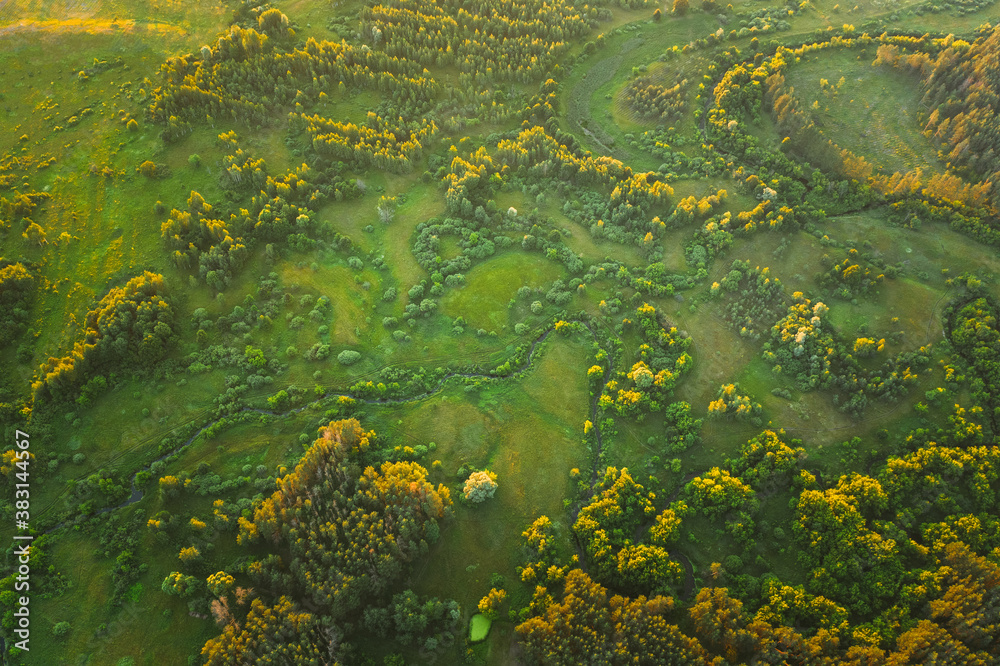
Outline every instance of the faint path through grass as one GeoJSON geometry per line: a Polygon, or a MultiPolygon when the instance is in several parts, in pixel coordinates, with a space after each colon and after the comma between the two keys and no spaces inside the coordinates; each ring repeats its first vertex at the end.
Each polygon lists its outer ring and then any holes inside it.
{"type": "Polygon", "coordinates": [[[622,150],[609,147],[609,144],[614,142],[612,138],[597,122],[591,123],[594,118],[590,108],[590,100],[597,89],[609,82],[614,78],[625,59],[625,55],[644,43],[644,38],[635,37],[624,42],[614,55],[597,61],[589,67],[568,98],[567,115],[571,131],[583,133],[607,154],[621,160],[629,159],[622,150]],[[593,123],[593,128],[588,127],[593,123]],[[583,121],[587,121],[586,127],[583,121]]]}

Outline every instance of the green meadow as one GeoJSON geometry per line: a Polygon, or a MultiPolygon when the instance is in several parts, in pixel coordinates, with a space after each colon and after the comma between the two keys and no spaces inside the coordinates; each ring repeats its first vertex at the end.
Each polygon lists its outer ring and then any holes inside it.
{"type": "Polygon", "coordinates": [[[996,312],[1000,312],[997,199],[987,171],[995,152],[979,89],[995,85],[966,55],[992,52],[998,10],[989,2],[614,2],[586,8],[572,3],[466,3],[456,23],[445,4],[343,1],[13,0],[0,15],[0,454],[0,539],[32,533],[31,650],[15,648],[16,556],[11,546],[0,561],[4,664],[144,664],[336,663],[361,665],[571,663],[629,644],[628,663],[773,663],[861,663],[931,663],[939,643],[984,664],[999,654],[987,628],[978,644],[939,619],[945,599],[970,598],[966,613],[982,624],[998,593],[996,312]],[[935,113],[968,113],[974,148],[928,130],[931,96],[956,62],[967,79],[935,113]],[[790,149],[762,92],[779,72],[813,143],[790,149]],[[864,158],[876,175],[921,173],[924,184],[903,192],[851,173],[839,150],[864,158]],[[624,625],[600,595],[569,598],[567,582],[582,576],[622,604],[645,597],[624,625]],[[872,65],[881,44],[929,57],[923,71],[872,65]],[[982,195],[939,196],[925,182],[944,175],[982,195]],[[779,586],[813,611],[776,610],[779,586]],[[956,566],[979,572],[972,592],[948,576],[956,566]],[[784,447],[760,453],[751,444],[770,432],[784,447]],[[596,630],[587,636],[573,609],[587,605],[596,630]],[[31,436],[28,462],[16,450],[23,432],[31,436]],[[735,619],[727,634],[711,623],[727,613],[735,619]],[[30,511],[17,503],[30,484],[30,511]]]}

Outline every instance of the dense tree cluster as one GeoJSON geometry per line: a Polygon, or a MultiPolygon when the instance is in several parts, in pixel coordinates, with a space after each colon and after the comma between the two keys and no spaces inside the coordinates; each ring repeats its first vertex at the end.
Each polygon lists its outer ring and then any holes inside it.
{"type": "Polygon", "coordinates": [[[383,170],[398,172],[408,171],[425,146],[434,138],[437,128],[433,121],[407,124],[402,117],[392,120],[384,119],[373,112],[369,112],[365,123],[360,126],[349,122],[345,123],[324,118],[318,115],[309,116],[301,114],[301,121],[312,140],[312,144],[317,153],[333,161],[349,161],[361,167],[373,167],[383,170]]]}
{"type": "Polygon", "coordinates": [[[663,86],[646,77],[642,77],[633,80],[626,87],[622,94],[625,101],[637,115],[653,119],[660,123],[667,124],[675,121],[684,113],[686,102],[685,88],[687,83],[686,78],[670,87],[663,86]]]}
{"type": "Polygon", "coordinates": [[[861,615],[883,607],[898,594],[904,570],[897,529],[879,522],[888,505],[888,498],[880,483],[871,477],[854,475],[841,477],[836,487],[825,490],[808,489],[803,491],[796,504],[796,521],[793,525],[793,532],[803,546],[805,560],[813,571],[810,588],[831,598],[849,600],[849,608],[861,615]]]}
{"type": "Polygon", "coordinates": [[[1000,433],[1000,325],[997,320],[1000,310],[992,299],[981,297],[969,301],[961,307],[953,307],[946,315],[946,328],[950,340],[968,365],[973,379],[971,387],[974,399],[985,412],[994,434],[1000,433]]]}
{"type": "Polygon", "coordinates": [[[338,635],[334,627],[324,627],[320,619],[312,613],[298,609],[290,597],[282,596],[272,605],[268,605],[260,599],[254,599],[244,622],[228,622],[220,636],[209,640],[202,650],[202,656],[206,664],[220,666],[238,663],[336,663],[338,635]]]}
{"type": "Polygon", "coordinates": [[[858,359],[867,357],[883,349],[885,341],[862,337],[843,342],[823,317],[830,309],[821,302],[814,303],[800,292],[795,292],[786,315],[772,327],[771,340],[764,344],[763,359],[774,364],[773,371],[792,377],[800,389],[831,388],[838,392],[837,399],[842,410],[859,415],[872,400],[897,400],[918,377],[913,368],[927,363],[930,346],[898,354],[885,360],[881,366],[873,367],[861,364],[858,359]]]}
{"type": "Polygon", "coordinates": [[[348,44],[308,39],[302,48],[282,48],[288,41],[265,32],[234,25],[213,44],[202,49],[201,53],[170,58],[161,68],[162,85],[153,89],[149,113],[153,121],[168,125],[166,139],[173,138],[174,127],[182,127],[182,120],[203,120],[206,115],[220,118],[228,116],[246,123],[260,124],[269,122],[275,106],[297,108],[317,102],[321,95],[339,94],[338,87],[381,91],[402,103],[426,104],[437,93],[437,84],[422,74],[422,68],[414,62],[400,59],[372,49],[356,48],[348,44]]]}
{"type": "Polygon", "coordinates": [[[742,509],[748,508],[756,503],[756,494],[753,489],[727,470],[714,467],[711,470],[691,480],[686,487],[686,492],[690,498],[692,508],[699,510],[709,517],[718,517],[742,509]]]}
{"type": "Polygon", "coordinates": [[[208,285],[222,291],[246,259],[248,251],[239,236],[235,239],[224,221],[210,218],[213,208],[199,193],[192,191],[185,210],[172,209],[168,219],[161,226],[161,235],[168,249],[172,250],[174,260],[181,268],[197,263],[200,276],[208,285]]]}
{"type": "Polygon", "coordinates": [[[500,141],[497,145],[495,159],[515,170],[521,177],[544,178],[554,177],[580,186],[606,185],[612,190],[603,210],[590,211],[580,222],[594,231],[607,224],[624,227],[630,231],[637,232],[640,225],[644,227],[640,239],[648,230],[650,208],[664,204],[673,193],[672,188],[654,173],[636,173],[618,160],[606,157],[593,158],[589,153],[581,153],[549,133],[543,127],[535,126],[520,132],[516,139],[500,141]],[[599,220],[596,215],[604,215],[599,220]]]}
{"type": "Polygon", "coordinates": [[[423,552],[438,535],[437,521],[446,516],[451,504],[447,488],[430,486],[425,480],[426,470],[413,463],[385,463],[379,468],[357,469],[356,457],[368,448],[372,433],[364,432],[356,420],[331,422],[292,472],[278,480],[278,490],[254,509],[253,520],[240,520],[240,542],[262,537],[276,545],[284,544],[293,555],[286,571],[270,560],[262,565],[260,574],[277,582],[286,578],[314,603],[337,618],[357,607],[366,596],[381,594],[402,572],[404,564],[423,552]]]}
{"type": "MultiPolygon", "coordinates": [[[[902,58],[908,66],[917,70],[924,79],[925,91],[923,103],[931,112],[926,120],[925,133],[947,150],[947,160],[957,166],[967,168],[973,179],[996,183],[1000,174],[1000,135],[996,115],[1000,97],[1000,27],[989,28],[988,23],[972,44],[950,36],[942,43],[944,47],[933,60],[926,52],[905,55],[891,44],[879,49],[879,58],[888,64],[895,64],[902,58]]],[[[997,199],[994,191],[992,200],[995,207],[997,199]]]]}
{"type": "MultiPolygon", "coordinates": [[[[311,643],[314,650],[335,651],[344,632],[336,624],[373,601],[385,596],[402,575],[406,564],[425,552],[439,534],[438,521],[450,513],[451,502],[447,488],[430,486],[424,468],[412,462],[384,463],[379,469],[362,465],[375,433],[363,431],[356,419],[330,422],[293,470],[277,480],[277,490],[254,507],[252,520],[240,516],[238,541],[243,545],[260,540],[279,552],[248,563],[244,568],[259,590],[266,589],[284,594],[271,609],[256,599],[244,623],[229,623],[222,635],[206,644],[202,654],[212,663],[211,659],[233,659],[265,644],[270,651],[295,651],[302,640],[311,643]],[[299,602],[318,612],[317,616],[297,610],[299,602]],[[288,623],[301,628],[291,631],[281,628],[288,623]]],[[[382,624],[372,615],[373,629],[382,624]]]]}
{"type": "Polygon", "coordinates": [[[703,420],[694,418],[691,414],[691,405],[683,400],[669,404],[664,411],[664,417],[663,439],[665,446],[664,450],[669,453],[680,453],[701,441],[700,432],[703,420]]]}
{"type": "Polygon", "coordinates": [[[366,629],[381,638],[393,637],[403,645],[410,645],[415,643],[432,652],[440,645],[448,645],[454,642],[461,616],[461,612],[458,603],[454,601],[441,601],[436,598],[428,598],[422,599],[409,589],[393,596],[388,607],[369,607],[364,610],[363,624],[366,629]]]}
{"type": "Polygon", "coordinates": [[[564,591],[558,600],[550,598],[539,615],[520,624],[516,629],[531,663],[559,666],[576,666],[580,664],[687,664],[705,664],[710,658],[698,642],[682,633],[676,625],[670,624],[664,616],[674,606],[671,598],[662,596],[629,598],[610,594],[606,588],[595,582],[581,570],[573,569],[566,578],[564,591]]]}
{"type": "Polygon", "coordinates": [[[732,462],[733,472],[752,488],[759,492],[763,490],[775,490],[784,486],[806,457],[805,449],[800,446],[801,441],[792,439],[788,444],[782,439],[785,435],[784,430],[777,432],[766,430],[759,435],[747,441],[741,448],[741,456],[732,462]]]}
{"type": "Polygon", "coordinates": [[[569,40],[589,32],[591,20],[596,19],[596,10],[591,10],[589,17],[571,3],[560,0],[549,2],[538,0],[505,0],[499,3],[482,1],[437,3],[426,0],[393,0],[364,9],[362,18],[373,41],[385,54],[418,63],[423,67],[454,66],[461,72],[460,85],[480,85],[504,82],[528,83],[548,74],[556,59],[570,47],[569,40]]]}
{"type": "Polygon", "coordinates": [[[106,384],[105,374],[131,369],[149,368],[163,358],[174,335],[174,310],[166,298],[166,286],[161,275],[147,272],[128,281],[123,287],[112,288],[86,316],[82,328],[82,339],[76,342],[69,355],[59,358],[51,358],[40,367],[38,378],[31,384],[35,402],[48,399],[56,401],[74,398],[83,384],[106,384]]]}
{"type": "Polygon", "coordinates": [[[634,540],[638,529],[655,515],[655,494],[647,491],[631,477],[627,469],[609,467],[595,489],[595,496],[581,511],[573,526],[574,533],[581,544],[596,578],[607,584],[634,590],[650,590],[663,588],[680,573],[680,565],[670,559],[665,547],[674,540],[684,505],[668,508],[655,522],[649,534],[653,543],[645,543],[634,540]]]}
{"type": "Polygon", "coordinates": [[[748,394],[742,393],[739,384],[735,383],[721,385],[717,394],[717,398],[708,405],[708,414],[709,418],[727,417],[751,420],[759,424],[763,409],[761,404],[757,402],[748,394]]]}
{"type": "MultiPolygon", "coordinates": [[[[663,408],[677,381],[690,370],[692,358],[686,351],[691,345],[690,339],[681,336],[675,327],[667,327],[661,321],[655,308],[646,302],[636,309],[636,325],[643,340],[633,364],[628,370],[620,371],[605,384],[597,404],[603,409],[612,409],[619,414],[636,416],[645,411],[658,412],[663,408]]],[[[631,325],[631,320],[624,320],[631,325]]]]}
{"type": "Polygon", "coordinates": [[[819,386],[822,379],[830,376],[835,350],[830,326],[823,319],[830,309],[820,301],[814,303],[800,292],[794,292],[793,302],[788,308],[785,315],[772,327],[771,338],[772,347],[765,346],[764,356],[766,360],[777,362],[776,372],[793,376],[802,388],[811,388],[819,386]]]}
{"type": "Polygon", "coordinates": [[[762,334],[772,327],[786,307],[783,286],[779,279],[771,276],[769,267],[750,267],[749,261],[733,261],[731,269],[725,277],[711,285],[711,295],[725,298],[727,303],[724,313],[725,318],[740,335],[758,341],[762,334]]]}
{"type": "Polygon", "coordinates": [[[841,298],[849,300],[868,293],[884,281],[885,277],[884,273],[879,272],[877,268],[863,265],[859,260],[859,253],[856,249],[852,248],[848,250],[848,257],[839,263],[834,262],[827,257],[826,262],[828,269],[820,282],[841,298]]]}
{"type": "Polygon", "coordinates": [[[21,262],[15,262],[0,258],[0,348],[8,344],[24,329],[28,322],[28,311],[35,287],[35,275],[32,270],[21,262]]]}

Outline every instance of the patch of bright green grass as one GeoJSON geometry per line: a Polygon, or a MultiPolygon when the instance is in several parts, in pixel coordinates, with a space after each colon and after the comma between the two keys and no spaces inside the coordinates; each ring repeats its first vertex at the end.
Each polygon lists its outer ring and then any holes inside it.
{"type": "Polygon", "coordinates": [[[470,631],[469,638],[470,642],[474,643],[482,641],[488,636],[492,622],[489,618],[477,612],[470,620],[470,631]]]}

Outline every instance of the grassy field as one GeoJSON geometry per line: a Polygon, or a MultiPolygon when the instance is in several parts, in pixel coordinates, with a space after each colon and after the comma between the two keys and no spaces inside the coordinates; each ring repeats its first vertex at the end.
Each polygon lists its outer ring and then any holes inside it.
{"type": "Polygon", "coordinates": [[[786,79],[788,86],[793,87],[801,106],[813,109],[824,134],[838,145],[866,158],[872,164],[889,174],[921,169],[929,176],[944,170],[934,148],[921,133],[920,83],[917,78],[887,67],[873,67],[874,49],[834,49],[811,56],[790,67],[786,79]],[[821,87],[821,80],[829,81],[821,87]]]}
{"type": "Polygon", "coordinates": [[[559,265],[544,261],[539,261],[539,257],[520,252],[508,252],[473,267],[466,275],[467,285],[462,290],[449,292],[442,300],[442,312],[451,317],[463,317],[471,327],[500,332],[514,326],[507,309],[508,301],[514,298],[519,287],[541,288],[563,275],[563,270],[559,265]]]}
{"type": "MultiPolygon", "coordinates": [[[[874,405],[857,418],[838,410],[831,391],[802,391],[762,359],[763,344],[735,333],[708,292],[737,259],[770,268],[790,297],[796,290],[830,305],[827,319],[845,340],[862,335],[891,339],[877,359],[943,340],[942,312],[963,291],[953,278],[973,272],[1000,298],[1000,261],[995,250],[934,222],[913,230],[890,225],[879,202],[823,222],[820,229],[736,234],[735,243],[697,274],[684,257],[696,224],[668,231],[661,238],[665,273],[692,276],[694,289],[639,293],[623,272],[576,287],[590,266],[612,259],[639,275],[648,263],[643,250],[598,238],[565,213],[584,200],[573,183],[530,195],[507,183],[516,165],[497,167],[496,208],[539,213],[584,265],[578,273],[537,251],[521,250],[522,229],[490,229],[515,240],[513,247],[472,263],[461,286],[447,285],[434,312],[405,319],[409,288],[432,277],[413,255],[418,225],[446,217],[445,186],[430,177],[453,140],[462,153],[480,145],[494,153],[496,133],[519,129],[525,112],[515,108],[505,120],[442,130],[405,174],[349,163],[337,173],[365,190],[361,198],[326,202],[313,212],[314,221],[351,239],[341,251],[320,240],[312,250],[255,246],[224,292],[216,292],[173,263],[160,237],[167,210],[184,208],[192,190],[219,208],[248,205],[219,181],[225,152],[215,137],[234,129],[243,148],[264,158],[272,177],[320,159],[288,126],[284,108],[258,127],[227,119],[195,123],[190,135],[168,144],[146,114],[145,79],[161,85],[160,67],[169,56],[198,52],[230,24],[235,3],[168,0],[10,0],[0,10],[0,151],[21,166],[0,196],[35,190],[52,195],[33,215],[48,243],[29,242],[21,227],[7,230],[7,208],[0,208],[0,255],[33,264],[39,278],[26,332],[0,351],[2,403],[26,397],[44,359],[66,355],[81,338],[85,316],[108,291],[146,269],[163,274],[177,317],[177,342],[161,367],[147,373],[124,370],[103,395],[61,405],[37,450],[57,458],[31,478],[32,519],[72,516],[89,497],[75,489],[103,470],[128,483],[169,449],[136,504],[100,516],[92,526],[60,527],[48,549],[68,588],[32,601],[34,641],[24,664],[183,664],[220,630],[212,620],[190,614],[186,601],[160,591],[165,575],[181,568],[177,550],[144,527],[135,547],[144,568],[121,608],[110,606],[117,553],[105,553],[97,536],[110,516],[171,514],[211,522],[213,500],[235,501],[273,490],[261,480],[294,463],[355,382],[381,382],[398,371],[490,371],[561,318],[587,313],[598,336],[554,332],[534,348],[530,369],[514,378],[454,377],[392,401],[360,403],[352,413],[378,434],[377,446],[427,446],[419,462],[456,499],[454,517],[442,525],[440,538],[397,586],[461,604],[464,629],[498,574],[504,578],[514,611],[528,604],[532,590],[519,583],[522,531],[541,514],[558,523],[559,544],[567,554],[581,553],[570,537],[573,502],[586,494],[595,456],[583,439],[597,384],[587,378],[599,342],[614,354],[615,372],[639,359],[641,337],[618,327],[645,301],[692,340],[693,366],[669,399],[689,401],[693,416],[705,419],[699,444],[677,454],[661,451],[665,415],[617,416],[603,434],[603,462],[626,468],[657,497],[657,508],[683,495],[686,480],[739,455],[742,444],[765,428],[784,429],[807,449],[806,467],[829,481],[849,472],[872,473],[909,430],[945,423],[951,406],[914,407],[944,381],[938,350],[902,400],[874,405]],[[857,299],[828,298],[822,278],[826,259],[841,261],[852,247],[899,273],[857,299]],[[158,491],[157,476],[195,474],[200,465],[225,479],[250,479],[219,497],[187,492],[169,500],[158,491]],[[706,418],[721,385],[735,381],[764,407],[761,423],[706,418]],[[239,309],[265,305],[257,285],[268,278],[284,293],[269,324],[230,334],[218,321],[239,309]],[[243,360],[246,347],[259,348],[270,366],[241,398],[221,408],[230,387],[249,385],[249,371],[237,361],[188,367],[213,349],[243,360]],[[261,422],[232,425],[180,445],[226,412],[260,408],[281,390],[302,393],[261,422]],[[495,472],[499,486],[493,498],[476,506],[458,499],[471,467],[495,472]],[[398,200],[392,222],[382,223],[376,207],[382,195],[398,200]],[[545,297],[558,279],[573,296],[559,307],[545,297]],[[136,171],[146,159],[160,165],[161,177],[149,178],[136,171]],[[361,353],[360,361],[344,366],[336,356],[347,349],[361,353]],[[310,361],[305,353],[325,344],[327,357],[310,361]],[[57,640],[52,627],[64,620],[73,628],[57,640]],[[197,334],[199,308],[213,324],[197,334]],[[864,440],[858,451],[842,444],[856,435],[864,440]],[[324,296],[330,309],[311,312],[324,296]]],[[[998,19],[995,5],[962,16],[908,2],[865,0],[853,6],[822,0],[799,5],[787,31],[736,35],[752,10],[785,8],[779,0],[746,1],[708,13],[694,6],[687,16],[652,19],[652,10],[610,10],[612,18],[568,49],[574,64],[560,67],[556,123],[594,154],[619,159],[636,172],[658,169],[662,159],[630,144],[629,137],[657,127],[625,106],[621,91],[639,74],[666,85],[688,77],[688,106],[676,123],[687,156],[712,154],[695,113],[697,89],[719,49],[733,46],[752,59],[751,39],[798,44],[851,24],[970,34],[981,22],[998,19]],[[721,29],[726,41],[659,58],[721,29]],[[604,34],[600,45],[586,56],[584,43],[604,34]]],[[[920,82],[895,70],[872,67],[873,47],[868,50],[828,49],[790,65],[786,81],[829,138],[889,173],[920,168],[929,175],[944,167],[921,132],[920,82]]],[[[747,573],[777,575],[786,585],[808,582],[788,529],[797,487],[762,493],[756,545],[747,557],[747,573]]],[[[380,48],[358,20],[361,1],[282,0],[276,4],[304,38],[347,40],[357,47],[380,48]],[[328,21],[349,15],[349,28],[328,21]]],[[[720,521],[690,516],[678,549],[692,561],[697,585],[710,584],[710,566],[739,551],[720,521]]],[[[321,98],[308,112],[361,125],[371,110],[395,112],[396,97],[373,88],[321,98]]],[[[736,215],[758,204],[725,172],[717,177],[676,179],[671,202],[728,191],[722,210],[736,215]]],[[[470,658],[488,664],[520,663],[520,648],[505,609],[470,658]]],[[[438,81],[435,122],[476,120],[455,94],[460,68],[429,64],[425,73],[438,81]]],[[[406,663],[456,663],[467,656],[463,640],[432,655],[368,637],[359,639],[360,653],[378,659],[402,649],[406,663]]],[[[230,532],[213,533],[204,576],[247,555],[230,532]]],[[[781,139],[768,113],[748,126],[765,150],[777,148],[781,139]]],[[[498,84],[497,99],[527,100],[540,82],[498,84]]],[[[442,236],[439,255],[446,261],[463,253],[459,235],[442,236]]],[[[972,404],[967,390],[954,399],[972,404]]]]}
{"type": "MultiPolygon", "coordinates": [[[[587,466],[588,452],[580,442],[588,408],[585,364],[589,351],[584,341],[558,339],[548,343],[522,386],[499,385],[468,392],[455,387],[432,399],[399,408],[372,408],[369,423],[400,446],[434,442],[435,448],[422,463],[432,470],[431,481],[448,483],[457,501],[463,479],[454,474],[464,464],[496,472],[499,487],[494,498],[478,506],[456,503],[455,518],[443,526],[441,540],[414,572],[413,583],[417,593],[456,599],[466,611],[465,620],[469,619],[478,600],[489,590],[491,574],[500,573],[509,581],[515,581],[521,531],[541,514],[566,524],[567,518],[562,499],[571,494],[574,484],[569,471],[587,466]]],[[[487,648],[493,653],[507,654],[510,632],[498,631],[507,622],[501,622],[491,630],[487,648]]]]}

